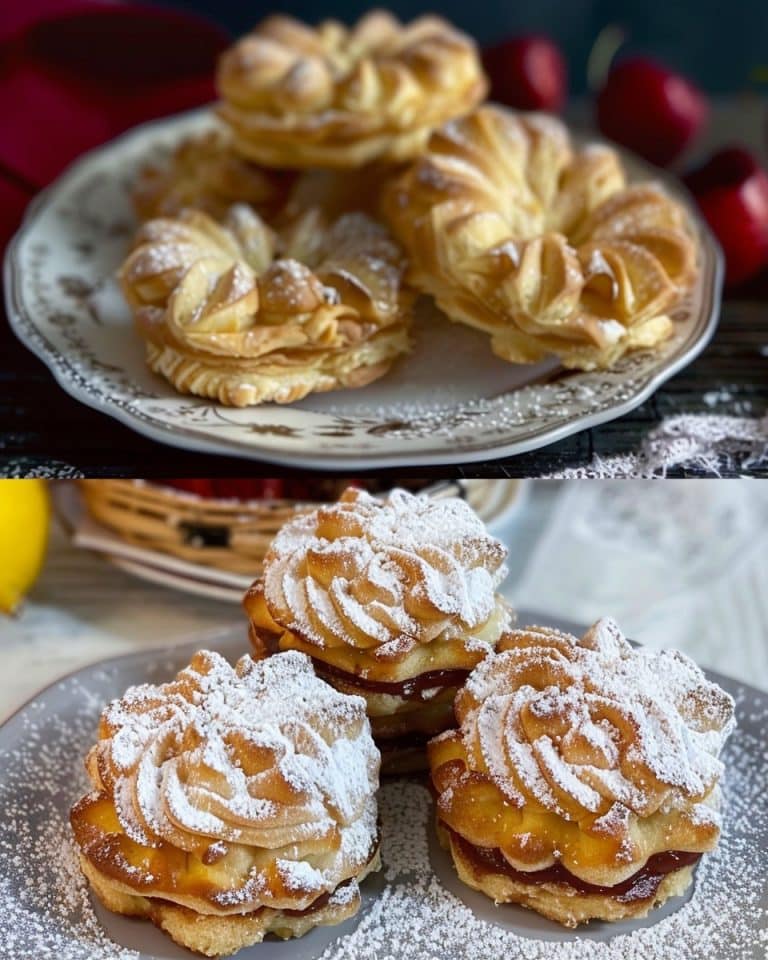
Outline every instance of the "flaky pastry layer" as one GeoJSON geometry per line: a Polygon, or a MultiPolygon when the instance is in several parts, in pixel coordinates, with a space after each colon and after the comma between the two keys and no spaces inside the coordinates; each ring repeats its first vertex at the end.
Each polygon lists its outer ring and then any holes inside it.
{"type": "Polygon", "coordinates": [[[261,942],[270,933],[284,940],[300,937],[315,927],[337,925],[357,914],[361,904],[359,884],[370,873],[381,868],[379,850],[361,873],[351,881],[346,882],[318,906],[301,913],[265,907],[251,913],[222,915],[204,914],[165,900],[137,895],[131,888],[98,871],[86,857],[80,857],[81,868],[93,891],[106,909],[122,915],[149,919],[181,946],[205,956],[228,956],[248,946],[261,942]]]}
{"type": "Polygon", "coordinates": [[[470,110],[485,94],[486,82],[474,43],[438,17],[426,16],[404,25],[387,13],[374,10],[349,29],[335,21],[325,21],[314,29],[282,14],[268,18],[221,56],[216,82],[222,99],[219,113],[232,130],[236,149],[245,156],[272,167],[357,167],[375,160],[404,160],[418,153],[434,126],[470,110]]]}
{"type": "Polygon", "coordinates": [[[449,122],[433,134],[426,149],[390,190],[383,207],[388,222],[411,256],[411,281],[433,297],[449,317],[490,333],[493,352],[512,363],[532,363],[555,354],[566,367],[586,370],[611,367],[630,350],[656,347],[674,332],[672,316],[697,272],[697,245],[685,210],[658,187],[648,183],[628,185],[618,154],[606,146],[575,147],[564,125],[551,116],[518,113],[486,104],[462,119],[449,122]]]}
{"type": "Polygon", "coordinates": [[[223,218],[234,203],[246,203],[268,220],[273,219],[286,203],[296,177],[294,173],[261,167],[242,158],[233,150],[228,133],[214,129],[206,133],[187,137],[179,143],[167,159],[148,164],[140,170],[132,191],[134,209],[142,221],[167,216],[174,216],[189,207],[201,210],[218,219],[223,218]]]}
{"type": "Polygon", "coordinates": [[[440,842],[451,854],[459,878],[470,887],[483,893],[498,904],[517,904],[534,910],[544,916],[571,928],[594,919],[613,921],[642,918],[671,897],[683,895],[693,880],[693,866],[687,866],[667,873],[649,897],[628,900],[606,893],[584,892],[560,883],[530,883],[515,879],[502,873],[494,873],[481,870],[466,856],[449,832],[438,826],[440,842]]]}
{"type": "Polygon", "coordinates": [[[250,207],[240,204],[231,207],[223,224],[200,211],[188,209],[177,216],[151,220],[140,229],[134,249],[119,271],[124,295],[133,310],[138,331],[147,343],[148,364],[180,390],[239,407],[270,401],[289,403],[315,391],[362,386],[386,372],[395,358],[408,350],[411,296],[401,284],[405,261],[383,227],[362,213],[348,213],[329,223],[318,210],[305,211],[276,234],[250,207]]]}

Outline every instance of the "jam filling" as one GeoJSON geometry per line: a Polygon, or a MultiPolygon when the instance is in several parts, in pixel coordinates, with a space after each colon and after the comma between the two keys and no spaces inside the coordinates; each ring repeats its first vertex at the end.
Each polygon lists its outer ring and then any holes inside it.
{"type": "Polygon", "coordinates": [[[470,843],[448,827],[453,843],[458,847],[463,857],[468,860],[479,873],[498,873],[503,874],[518,882],[534,884],[555,883],[566,884],[580,893],[606,894],[621,903],[629,903],[649,899],[655,896],[662,881],[667,874],[697,862],[702,854],[682,851],[665,851],[652,855],[641,869],[625,880],[613,886],[605,886],[589,883],[571,874],[561,863],[536,871],[519,871],[509,863],[498,848],[479,847],[470,843]]]}
{"type": "MultiPolygon", "coordinates": [[[[427,702],[435,696],[425,696],[425,691],[443,690],[449,687],[461,687],[471,671],[464,669],[447,669],[428,671],[416,677],[397,682],[374,681],[364,678],[328,664],[320,659],[312,657],[316,674],[331,683],[335,680],[355,687],[365,692],[387,694],[409,700],[427,702]]],[[[252,627],[254,635],[270,655],[279,651],[279,640],[281,635],[252,627]]]]}
{"type": "Polygon", "coordinates": [[[415,731],[414,732],[386,738],[382,737],[376,741],[379,749],[382,755],[387,754],[413,750],[421,751],[425,751],[428,743],[435,734],[415,731]]]}
{"type": "MultiPolygon", "coordinates": [[[[331,894],[327,892],[322,894],[308,907],[302,910],[284,909],[281,911],[284,915],[294,917],[301,917],[317,911],[325,907],[331,898],[331,894]]],[[[346,881],[336,888],[338,891],[349,885],[351,881],[346,881]]]]}
{"type": "Polygon", "coordinates": [[[460,687],[469,675],[469,670],[459,669],[448,669],[428,671],[416,677],[397,682],[382,682],[366,679],[339,669],[313,657],[313,662],[317,675],[331,682],[335,679],[370,693],[383,693],[409,700],[427,702],[434,697],[424,695],[426,691],[442,690],[448,687],[460,687]]]}

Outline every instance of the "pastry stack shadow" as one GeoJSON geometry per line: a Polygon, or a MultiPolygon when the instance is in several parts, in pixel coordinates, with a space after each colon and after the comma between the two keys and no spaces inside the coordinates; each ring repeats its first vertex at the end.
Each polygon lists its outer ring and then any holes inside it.
{"type": "Polygon", "coordinates": [[[265,558],[263,575],[244,597],[253,650],[232,667],[218,654],[202,651],[169,683],[131,688],[102,712],[98,740],[86,759],[91,791],[73,806],[71,819],[83,871],[97,897],[113,912],[149,918],[180,944],[209,956],[223,956],[272,934],[285,939],[352,917],[360,907],[359,883],[380,865],[376,799],[380,767],[396,776],[427,769],[434,787],[438,834],[463,882],[500,903],[522,904],[570,928],[591,919],[634,919],[690,887],[698,858],[716,846],[720,832],[720,752],[733,727],[734,702],[682,653],[632,648],[611,619],[600,620],[581,637],[534,625],[516,629],[513,612],[499,594],[506,552],[461,499],[434,500],[396,489],[383,501],[351,488],[338,501],[288,520],[265,558]]]}
{"type": "Polygon", "coordinates": [[[511,363],[533,363],[554,355],[566,369],[609,369],[631,350],[657,350],[674,334],[674,314],[697,274],[697,241],[686,211],[654,183],[629,184],[618,153],[606,146],[578,146],[560,120],[483,103],[488,86],[475,43],[444,20],[428,15],[407,24],[376,10],[349,29],[330,19],[313,28],[281,15],[269,17],[222,55],[217,74],[220,102],[211,109],[209,131],[180,143],[168,158],[140,169],[133,191],[136,214],[144,222],[119,276],[150,366],[178,390],[233,406],[296,402],[311,393],[364,386],[383,375],[412,348],[416,296],[431,296],[447,321],[463,322],[488,334],[492,352],[511,363]]]}

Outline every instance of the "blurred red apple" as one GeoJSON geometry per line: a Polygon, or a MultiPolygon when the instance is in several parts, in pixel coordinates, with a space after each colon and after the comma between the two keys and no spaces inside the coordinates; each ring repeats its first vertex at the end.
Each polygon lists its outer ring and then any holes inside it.
{"type": "Polygon", "coordinates": [[[651,162],[661,166],[669,165],[692,142],[706,123],[709,113],[708,103],[703,93],[684,77],[647,58],[637,57],[621,61],[611,69],[597,100],[597,117],[600,130],[609,138],[641,155],[651,162]]]}
{"type": "Polygon", "coordinates": [[[685,177],[685,182],[695,197],[702,213],[720,242],[726,261],[726,284],[733,286],[748,280],[768,265],[768,175],[749,151],[740,147],[728,147],[717,152],[706,162],[685,177]]]}
{"type": "Polygon", "coordinates": [[[156,482],[161,484],[183,492],[194,494],[200,497],[208,499],[214,496],[213,481],[209,479],[164,479],[156,482]]]}
{"type": "Polygon", "coordinates": [[[564,58],[558,47],[546,37],[530,35],[507,40],[486,50],[483,55],[484,65],[491,81],[491,97],[499,102],[519,109],[558,112],[563,108],[567,94],[567,66],[564,58]]]}

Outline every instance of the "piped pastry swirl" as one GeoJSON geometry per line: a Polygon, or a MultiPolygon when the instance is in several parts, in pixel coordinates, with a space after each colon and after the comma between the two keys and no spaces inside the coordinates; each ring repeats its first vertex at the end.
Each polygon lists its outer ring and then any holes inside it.
{"type": "Polygon", "coordinates": [[[434,298],[449,317],[490,334],[492,350],[503,359],[517,363],[537,362],[553,354],[567,367],[586,370],[610,367],[630,350],[656,347],[673,333],[672,313],[685,295],[697,269],[697,245],[685,211],[659,187],[649,183],[629,185],[617,153],[606,146],[574,146],[564,125],[551,116],[518,113],[486,104],[464,118],[446,124],[432,135],[425,151],[391,188],[383,208],[390,224],[412,259],[411,281],[434,298]]]}
{"type": "Polygon", "coordinates": [[[426,16],[404,25],[384,11],[372,11],[350,29],[335,21],[326,21],[313,28],[282,14],[268,18],[221,56],[217,77],[221,116],[233,132],[235,147],[242,155],[265,165],[280,167],[357,167],[375,160],[399,161],[416,155],[436,125],[470,110],[485,94],[486,82],[474,43],[437,16],[426,16]]]}
{"type": "Polygon", "coordinates": [[[609,919],[646,913],[656,900],[657,888],[645,885],[645,897],[613,897],[610,888],[625,884],[654,859],[665,853],[696,854],[713,849],[719,835],[719,780],[724,769],[718,755],[733,726],[733,701],[686,657],[675,651],[634,650],[611,620],[598,621],[580,640],[554,630],[534,627],[508,633],[495,652],[475,669],[455,700],[459,728],[435,738],[428,747],[432,777],[438,793],[438,818],[464,879],[483,890],[486,880],[494,897],[524,903],[569,925],[594,917],[609,919]],[[471,850],[494,851],[505,869],[479,869],[471,850]],[[540,872],[554,869],[549,884],[541,882],[540,872]]]}
{"type": "Polygon", "coordinates": [[[313,908],[345,903],[342,919],[360,906],[356,882],[377,864],[378,846],[375,793],[378,783],[379,755],[373,743],[363,700],[341,694],[315,676],[308,657],[293,651],[260,663],[244,656],[233,669],[220,655],[202,650],[169,684],[136,686],[106,708],[101,717],[98,741],[86,759],[92,790],[72,810],[71,819],[86,875],[110,908],[149,916],[162,926],[173,926],[178,941],[198,950],[197,932],[220,927],[236,938],[283,928],[291,935],[290,917],[309,918],[313,908]],[[182,921],[191,912],[195,921],[187,931],[182,921]]]}
{"type": "Polygon", "coordinates": [[[137,214],[142,221],[165,216],[175,216],[188,207],[199,209],[220,220],[234,203],[246,203],[263,216],[271,220],[284,207],[296,177],[295,173],[264,168],[245,160],[233,150],[229,136],[215,128],[201,134],[187,137],[179,143],[167,158],[147,164],[140,170],[132,190],[132,201],[137,214]]]}
{"type": "Polygon", "coordinates": [[[358,692],[366,699],[376,737],[385,740],[409,734],[430,734],[452,722],[452,695],[468,673],[494,646],[510,622],[510,611],[496,590],[504,575],[505,548],[490,535],[466,503],[457,499],[433,500],[396,489],[384,502],[352,488],[337,503],[293,519],[280,530],[265,558],[263,578],[254,584],[245,598],[255,649],[263,655],[277,649],[299,649],[311,655],[319,672],[342,690],[358,692]]]}
{"type": "Polygon", "coordinates": [[[317,210],[307,211],[277,234],[247,205],[235,204],[222,224],[201,211],[183,210],[178,216],[151,220],[139,230],[134,249],[120,270],[121,285],[147,347],[148,364],[181,391],[207,397],[228,405],[246,406],[269,401],[290,403],[312,392],[364,385],[386,372],[395,357],[409,349],[410,297],[401,284],[405,261],[383,227],[361,213],[348,213],[329,223],[317,210]]]}

